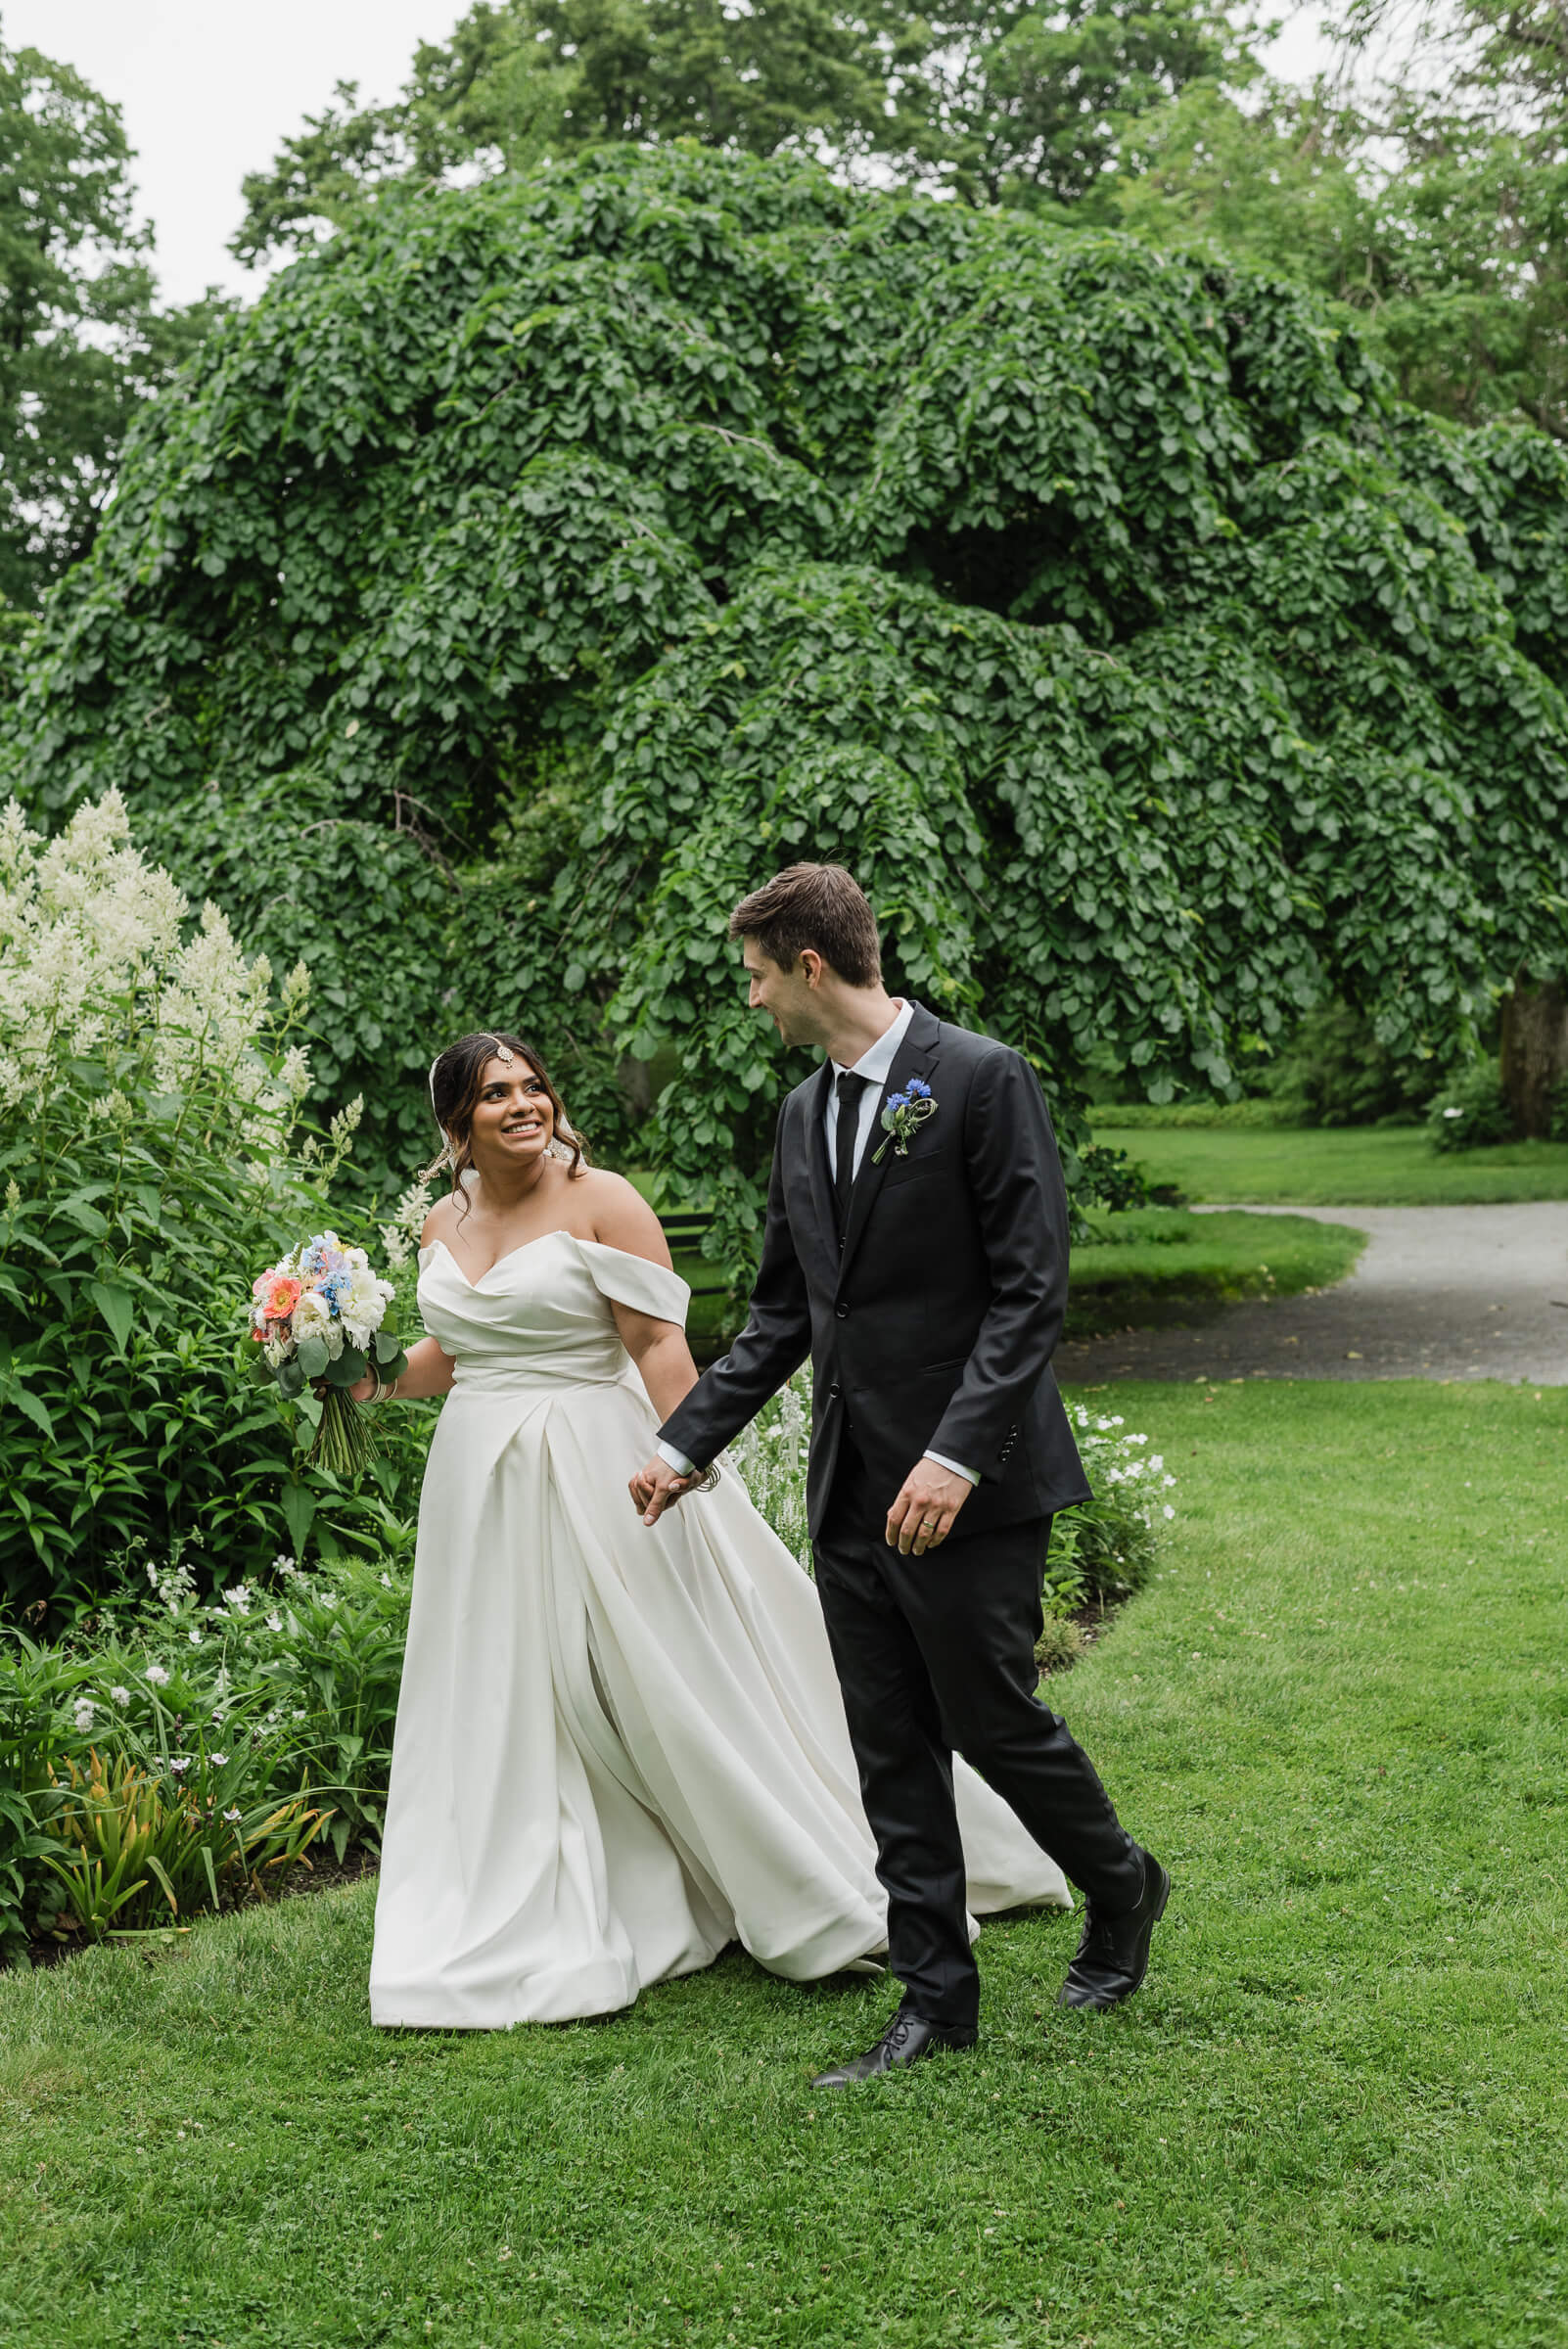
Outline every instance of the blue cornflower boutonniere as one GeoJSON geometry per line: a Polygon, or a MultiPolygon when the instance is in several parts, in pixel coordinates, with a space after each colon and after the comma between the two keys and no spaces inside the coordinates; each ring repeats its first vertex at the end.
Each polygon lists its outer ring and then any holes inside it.
{"type": "Polygon", "coordinates": [[[922,1079],[909,1079],[904,1090],[890,1092],[881,1113],[880,1123],[888,1136],[872,1154],[872,1164],[879,1163],[891,1143],[899,1157],[907,1155],[910,1142],[921,1125],[937,1113],[939,1105],[928,1084],[922,1079]]]}

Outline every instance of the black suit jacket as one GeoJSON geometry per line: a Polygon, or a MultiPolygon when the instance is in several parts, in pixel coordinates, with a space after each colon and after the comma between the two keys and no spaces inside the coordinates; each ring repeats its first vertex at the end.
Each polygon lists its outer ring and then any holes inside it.
{"type": "Polygon", "coordinates": [[[965,1535],[1052,1513],[1090,1497],[1049,1364],[1068,1298],[1068,1223],[1065,1189],[1047,1110],[1034,1071],[1009,1046],[941,1022],[917,1004],[882,1097],[921,1076],[939,1103],[900,1157],[893,1144],[873,1163],[883,1131],[874,1126],[854,1183],[844,1250],[838,1247],[823,1123],[833,1070],[828,1063],[786,1097],[778,1120],[761,1262],[745,1329],[660,1430],[663,1439],[699,1463],[714,1459],[810,1353],[815,1378],[807,1506],[811,1532],[820,1530],[847,1421],[881,1503],[890,1507],[909,1470],[929,1447],[980,1472],[955,1530],[965,1535]]]}

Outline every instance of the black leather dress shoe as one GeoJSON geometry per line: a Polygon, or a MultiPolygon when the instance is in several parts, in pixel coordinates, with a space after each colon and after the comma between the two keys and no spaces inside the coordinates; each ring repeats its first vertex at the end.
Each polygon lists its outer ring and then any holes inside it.
{"type": "Polygon", "coordinates": [[[1164,1912],[1171,1890],[1170,1874],[1153,1856],[1143,1851],[1144,1880],[1141,1898],[1133,1910],[1110,1915],[1087,1902],[1083,1936],[1057,2000],[1058,2006],[1102,2009],[1116,2006],[1140,1987],[1148,1966],[1152,1929],[1164,1912]]]}
{"type": "Polygon", "coordinates": [[[853,2085],[884,2075],[893,2069],[904,2067],[939,2050],[954,2050],[974,2047],[978,2034],[974,2029],[961,2030],[936,2025],[910,2011],[901,2010],[896,2014],[879,2042],[867,2052],[846,2064],[814,2077],[810,2085],[817,2089],[853,2085]]]}

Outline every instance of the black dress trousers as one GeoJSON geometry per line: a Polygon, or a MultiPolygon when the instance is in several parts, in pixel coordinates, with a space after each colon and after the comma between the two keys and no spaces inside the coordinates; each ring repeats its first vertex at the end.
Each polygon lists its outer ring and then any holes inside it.
{"type": "Polygon", "coordinates": [[[979,1976],[968,1939],[963,1857],[953,1801],[951,1760],[957,1750],[1010,1805],[1028,1830],[1080,1889],[1113,1912],[1134,1906],[1142,1890],[1142,1865],[1090,1762],[1060,1720],[1036,1698],[1043,1571],[1051,1522],[1048,1517],[964,1537],[960,1529],[925,1556],[901,1556],[885,1539],[886,1511],[895,1496],[874,1491],[847,1430],[815,1553],[816,1578],[889,1906],[890,1970],[905,1986],[905,2004],[933,2023],[970,2030],[978,2020],[979,1976]]]}

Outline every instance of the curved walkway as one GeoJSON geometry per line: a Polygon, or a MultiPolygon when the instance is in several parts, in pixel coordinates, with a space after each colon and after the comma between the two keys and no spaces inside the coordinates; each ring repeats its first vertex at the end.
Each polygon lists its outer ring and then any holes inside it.
{"type": "Polygon", "coordinates": [[[1057,1375],[1069,1386],[1121,1377],[1178,1380],[1255,1377],[1310,1379],[1487,1379],[1568,1385],[1568,1201],[1525,1204],[1412,1207],[1258,1207],[1248,1212],[1299,1215],[1366,1230],[1370,1237],[1353,1274],[1329,1291],[1223,1307],[1192,1326],[1137,1330],[1057,1349],[1057,1375]]]}

